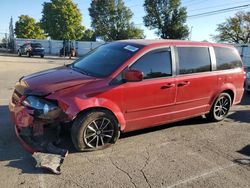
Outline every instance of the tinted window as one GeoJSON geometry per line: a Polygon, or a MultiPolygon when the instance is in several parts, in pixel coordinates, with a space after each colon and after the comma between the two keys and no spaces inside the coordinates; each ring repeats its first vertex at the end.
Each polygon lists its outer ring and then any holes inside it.
{"type": "Polygon", "coordinates": [[[41,48],[43,46],[39,43],[31,43],[31,46],[34,48],[41,48]]]}
{"type": "Polygon", "coordinates": [[[172,74],[171,58],[171,54],[169,50],[167,49],[163,49],[165,50],[156,50],[148,53],[139,59],[136,63],[131,66],[132,69],[135,69],[143,72],[144,76],[144,79],[147,79],[160,77],[171,76],[172,74]]]}
{"type": "Polygon", "coordinates": [[[110,75],[127,60],[135,54],[142,46],[135,45],[131,45],[126,43],[111,43],[99,47],[83,57],[72,64],[71,68],[78,70],[83,73],[93,76],[98,77],[105,77],[110,75]]]}
{"type": "Polygon", "coordinates": [[[214,47],[216,58],[217,66],[217,70],[222,70],[231,69],[239,67],[243,66],[242,65],[240,57],[237,52],[236,49],[224,48],[218,47],[214,47]]]}
{"type": "Polygon", "coordinates": [[[178,50],[179,64],[179,74],[185,74],[203,72],[210,71],[211,69],[211,63],[210,59],[209,50],[207,47],[178,47],[177,50],[178,50]]]}

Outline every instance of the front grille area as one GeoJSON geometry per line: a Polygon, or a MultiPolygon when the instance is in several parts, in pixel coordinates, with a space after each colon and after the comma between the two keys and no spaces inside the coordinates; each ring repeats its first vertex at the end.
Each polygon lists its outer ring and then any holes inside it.
{"type": "Polygon", "coordinates": [[[18,104],[18,103],[20,100],[22,96],[17,90],[14,90],[14,92],[12,96],[12,101],[14,104],[18,104]]]}

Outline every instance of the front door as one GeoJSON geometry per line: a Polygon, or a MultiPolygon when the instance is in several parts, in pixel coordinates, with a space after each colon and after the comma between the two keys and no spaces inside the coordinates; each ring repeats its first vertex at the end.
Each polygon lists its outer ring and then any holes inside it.
{"type": "Polygon", "coordinates": [[[176,82],[173,76],[172,71],[172,67],[171,52],[169,48],[154,50],[144,55],[131,66],[128,68],[138,70],[143,72],[144,76],[143,81],[137,82],[128,82],[123,85],[123,112],[125,115],[126,122],[126,126],[125,131],[130,131],[134,130],[162,124],[167,122],[172,119],[171,114],[172,109],[175,103],[176,91],[176,82]]]}

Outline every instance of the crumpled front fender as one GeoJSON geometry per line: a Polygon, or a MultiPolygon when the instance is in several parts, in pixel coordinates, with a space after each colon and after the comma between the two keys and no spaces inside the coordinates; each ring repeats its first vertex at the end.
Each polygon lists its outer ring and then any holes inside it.
{"type": "Polygon", "coordinates": [[[19,105],[15,106],[15,105],[11,103],[10,102],[9,107],[11,114],[12,120],[14,123],[18,128],[22,128],[27,127],[32,124],[34,119],[33,118],[30,114],[28,109],[24,107],[19,105]]]}
{"type": "Polygon", "coordinates": [[[102,108],[106,109],[110,111],[114,114],[118,121],[121,127],[121,131],[123,131],[125,129],[126,123],[125,125],[125,120],[122,112],[118,105],[111,101],[111,100],[104,98],[98,98],[94,97],[88,98],[82,98],[76,97],[72,100],[69,100],[67,97],[67,100],[62,100],[64,99],[58,100],[59,106],[63,109],[64,113],[68,115],[71,120],[75,119],[78,114],[83,111],[86,110],[93,108],[102,108]]]}

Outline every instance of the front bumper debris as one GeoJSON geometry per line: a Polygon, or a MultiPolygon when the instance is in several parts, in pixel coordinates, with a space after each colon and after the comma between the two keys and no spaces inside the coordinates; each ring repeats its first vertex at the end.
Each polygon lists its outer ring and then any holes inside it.
{"type": "Polygon", "coordinates": [[[31,115],[34,113],[19,103],[14,104],[12,100],[9,104],[9,109],[11,114],[11,118],[15,126],[15,130],[17,137],[24,148],[29,152],[33,154],[33,156],[37,162],[37,167],[45,168],[56,174],[61,174],[60,167],[68,153],[68,150],[60,148],[56,146],[60,141],[60,135],[61,127],[59,123],[38,119],[31,115]]]}
{"type": "Polygon", "coordinates": [[[64,157],[60,155],[52,154],[47,153],[35,152],[32,156],[36,161],[37,162],[36,167],[43,168],[47,169],[58,175],[61,174],[61,170],[60,168],[64,160],[64,157]]]}
{"type": "Polygon", "coordinates": [[[57,147],[52,144],[49,144],[47,150],[48,148],[49,153],[39,152],[34,152],[32,156],[36,161],[37,162],[36,167],[43,168],[47,169],[56,174],[61,174],[61,168],[60,168],[65,158],[68,154],[68,151],[57,147]]]}

